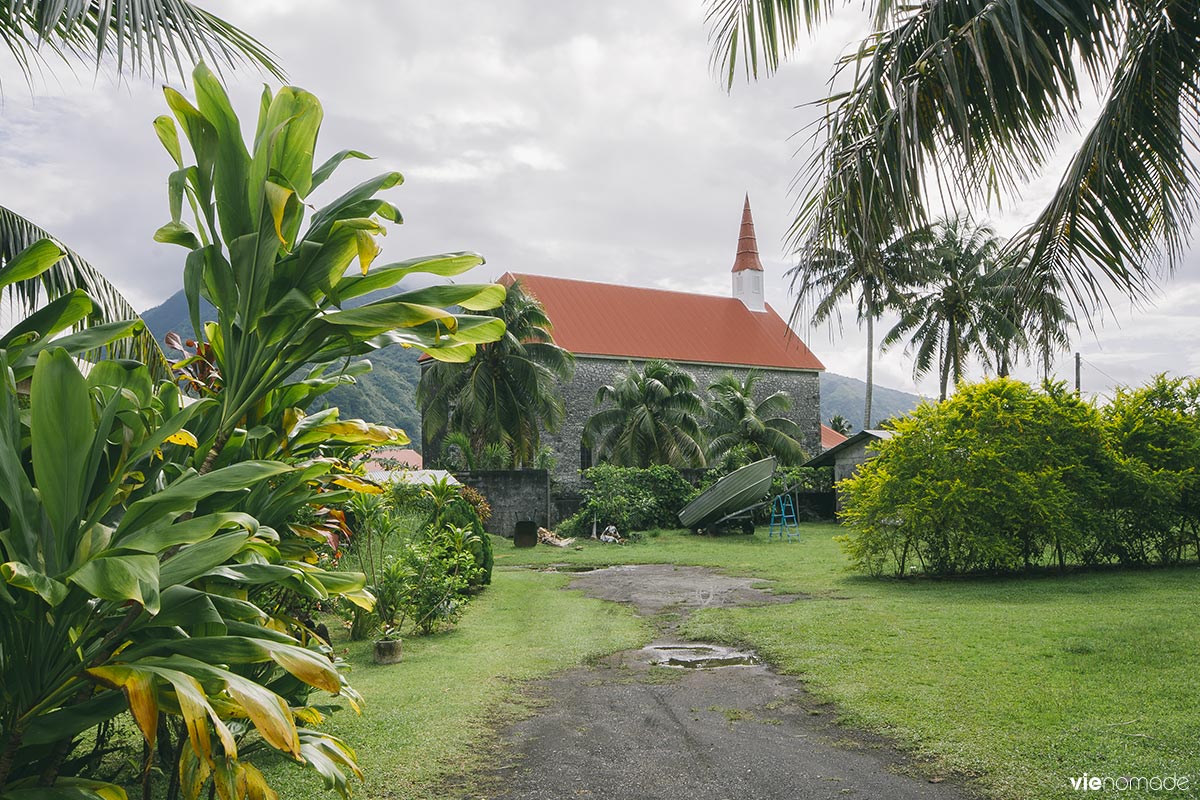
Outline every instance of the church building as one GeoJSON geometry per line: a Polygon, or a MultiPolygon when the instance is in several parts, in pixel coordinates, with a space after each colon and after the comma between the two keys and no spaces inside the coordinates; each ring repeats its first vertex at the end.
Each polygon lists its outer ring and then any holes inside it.
{"type": "Polygon", "coordinates": [[[583,427],[596,410],[596,393],[630,363],[639,367],[650,358],[670,361],[692,374],[701,395],[721,376],[730,371],[742,379],[750,368],[759,373],[759,399],[782,389],[792,398],[791,418],[801,427],[801,445],[813,456],[823,451],[820,412],[820,374],[825,367],[774,308],[765,302],[764,280],[749,202],[747,197],[731,277],[732,295],[725,297],[527,274],[507,273],[497,281],[508,286],[519,280],[527,293],[541,301],[552,324],[556,343],[576,355],[576,371],[573,380],[562,388],[566,413],[561,428],[542,437],[558,460],[553,479],[568,493],[580,484],[579,471],[592,465],[594,455],[582,442],[583,427]]]}

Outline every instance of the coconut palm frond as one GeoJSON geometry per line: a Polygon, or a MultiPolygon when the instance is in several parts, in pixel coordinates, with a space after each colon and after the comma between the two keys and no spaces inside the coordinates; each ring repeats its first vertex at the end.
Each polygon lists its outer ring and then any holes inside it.
{"type": "Polygon", "coordinates": [[[98,65],[106,58],[114,60],[118,72],[156,76],[174,70],[186,78],[187,66],[206,60],[218,65],[245,62],[254,64],[278,78],[284,77],[272,53],[253,37],[223,19],[185,0],[80,0],[72,3],[59,0],[8,0],[0,4],[0,40],[11,52],[28,79],[34,67],[45,62],[48,54],[64,60],[91,60],[98,65]]]}
{"type": "MultiPolygon", "coordinates": [[[[139,314],[119,291],[100,271],[69,248],[63,247],[67,254],[57,263],[36,277],[10,284],[3,289],[2,295],[17,316],[28,316],[41,307],[77,290],[83,290],[92,300],[92,313],[77,328],[139,318],[139,314]]],[[[5,264],[35,242],[47,239],[56,240],[51,234],[15,212],[0,206],[0,264],[5,264]]],[[[170,374],[169,363],[151,331],[144,329],[130,337],[113,342],[104,349],[109,357],[134,359],[146,364],[161,378],[170,374]]]]}

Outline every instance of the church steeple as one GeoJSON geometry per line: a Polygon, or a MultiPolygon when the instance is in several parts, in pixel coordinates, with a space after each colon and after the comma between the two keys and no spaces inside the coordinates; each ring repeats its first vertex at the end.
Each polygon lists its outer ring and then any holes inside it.
{"type": "Polygon", "coordinates": [[[763,269],[759,256],[751,209],[747,193],[745,201],[736,256],[732,270],[733,296],[753,311],[765,311],[765,304],[763,288],[763,269]]]}

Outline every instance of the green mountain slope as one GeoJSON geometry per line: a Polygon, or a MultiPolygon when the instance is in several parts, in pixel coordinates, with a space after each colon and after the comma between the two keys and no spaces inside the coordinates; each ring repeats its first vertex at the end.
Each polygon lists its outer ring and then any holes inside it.
{"type": "MultiPolygon", "coordinates": [[[[826,372],[821,375],[821,420],[826,424],[834,415],[840,415],[849,421],[855,432],[863,428],[863,417],[866,383],[858,379],[826,372]]],[[[921,401],[920,397],[910,393],[874,385],[872,414],[874,426],[878,426],[881,421],[889,417],[900,416],[914,409],[921,401]]]]}

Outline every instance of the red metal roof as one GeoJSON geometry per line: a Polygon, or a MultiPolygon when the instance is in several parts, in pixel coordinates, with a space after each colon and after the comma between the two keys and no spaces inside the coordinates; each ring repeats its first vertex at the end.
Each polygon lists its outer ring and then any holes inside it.
{"type": "Polygon", "coordinates": [[[643,359],[657,358],[680,362],[809,370],[824,370],[824,366],[769,304],[764,312],[752,312],[738,299],[665,290],[633,287],[537,275],[506,273],[497,282],[508,285],[519,279],[527,292],[542,302],[553,325],[555,343],[577,354],[643,359]]]}
{"type": "Polygon", "coordinates": [[[764,271],[759,256],[755,232],[748,196],[747,194],[745,201],[735,262],[731,271],[735,273],[748,270],[764,271]]]}
{"type": "Polygon", "coordinates": [[[849,438],[826,425],[822,424],[820,428],[822,451],[827,450],[847,440],[849,438]]]}

